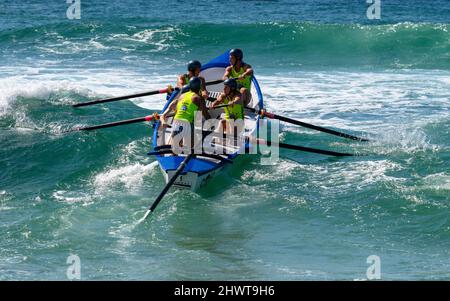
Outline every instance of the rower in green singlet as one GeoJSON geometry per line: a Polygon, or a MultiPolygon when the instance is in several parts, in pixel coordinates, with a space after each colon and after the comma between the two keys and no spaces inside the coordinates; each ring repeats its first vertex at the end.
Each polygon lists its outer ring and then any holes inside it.
{"type": "Polygon", "coordinates": [[[238,89],[238,85],[237,80],[233,78],[230,78],[224,81],[224,89],[217,99],[212,105],[213,108],[221,104],[225,104],[228,105],[224,107],[225,114],[225,118],[221,122],[222,127],[225,129],[227,134],[230,134],[234,132],[234,128],[232,128],[240,122],[242,131],[244,123],[244,112],[243,99],[242,95],[238,89]]]}
{"type": "Polygon", "coordinates": [[[235,78],[238,83],[238,89],[242,95],[244,107],[248,105],[251,99],[250,93],[251,85],[251,81],[253,74],[253,70],[251,66],[243,61],[243,53],[241,49],[232,49],[229,53],[229,61],[231,65],[226,68],[223,80],[230,78],[235,78]]]}
{"type": "Polygon", "coordinates": [[[201,111],[205,120],[210,118],[204,99],[200,96],[201,82],[200,78],[196,77],[191,77],[189,84],[184,88],[189,88],[189,90],[180,96],[177,100],[173,101],[160,117],[161,123],[166,126],[167,122],[166,119],[169,113],[174,111],[175,113],[171,127],[172,129],[170,143],[173,144],[173,138],[176,136],[181,134],[182,139],[179,146],[185,146],[184,139],[189,137],[185,135],[191,136],[191,143],[194,129],[195,114],[200,111],[201,111]]]}

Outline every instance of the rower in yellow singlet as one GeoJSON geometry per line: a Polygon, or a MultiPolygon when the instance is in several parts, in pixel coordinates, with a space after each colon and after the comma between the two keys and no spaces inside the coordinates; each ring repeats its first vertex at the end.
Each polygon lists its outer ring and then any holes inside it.
{"type": "Polygon", "coordinates": [[[251,81],[253,74],[253,70],[251,66],[243,62],[243,53],[241,49],[232,49],[229,53],[229,61],[231,65],[226,68],[223,80],[230,78],[235,78],[238,83],[238,89],[242,95],[244,107],[248,105],[251,99],[250,93],[251,85],[251,81]]]}
{"type": "MultiPolygon", "coordinates": [[[[201,111],[205,119],[209,119],[210,117],[208,110],[202,97],[199,95],[201,87],[201,80],[197,77],[191,77],[189,83],[184,89],[188,88],[189,90],[180,96],[177,100],[173,101],[160,117],[161,122],[163,125],[167,125],[166,119],[170,112],[175,112],[172,125],[171,124],[172,130],[170,143],[173,144],[174,137],[180,135],[179,146],[186,145],[185,140],[188,139],[193,143],[194,124],[195,114],[200,111],[201,111]]],[[[176,147],[179,145],[171,145],[176,147]]]]}
{"type": "Polygon", "coordinates": [[[193,60],[188,63],[187,67],[188,73],[179,75],[177,82],[177,85],[180,89],[184,87],[185,85],[189,84],[190,80],[192,77],[196,77],[200,78],[201,82],[201,88],[200,95],[204,98],[202,99],[207,100],[208,96],[208,92],[206,88],[206,83],[204,78],[200,76],[199,75],[199,74],[201,70],[201,64],[198,60],[193,60]]]}
{"type": "Polygon", "coordinates": [[[233,78],[230,78],[224,81],[224,89],[217,99],[212,105],[213,108],[221,104],[225,104],[228,105],[224,107],[225,115],[225,119],[221,121],[221,124],[227,134],[234,133],[234,127],[237,126],[242,132],[244,125],[244,112],[243,99],[242,95],[237,88],[238,86],[237,80],[233,78]]]}

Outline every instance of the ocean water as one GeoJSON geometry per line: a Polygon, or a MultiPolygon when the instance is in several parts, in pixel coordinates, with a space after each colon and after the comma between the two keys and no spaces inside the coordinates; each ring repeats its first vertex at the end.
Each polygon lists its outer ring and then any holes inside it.
{"type": "Polygon", "coordinates": [[[68,5],[65,0],[15,2],[0,0],[0,280],[66,280],[69,254],[80,256],[82,280],[366,280],[372,254],[380,258],[381,280],[450,280],[450,25],[450,1],[381,1],[381,20],[367,20],[365,1],[200,1],[193,10],[190,1],[81,1],[81,20],[70,20],[65,16],[68,5]],[[147,124],[137,124],[85,133],[62,133],[70,128],[143,116],[163,107],[161,95],[76,109],[70,105],[106,96],[115,96],[163,88],[175,82],[177,74],[184,72],[186,62],[194,58],[206,62],[234,46],[244,49],[245,60],[254,67],[267,107],[274,112],[307,122],[372,138],[370,143],[359,143],[283,123],[282,142],[367,155],[342,159],[284,150],[275,166],[260,165],[260,157],[245,157],[199,193],[171,189],[147,223],[137,223],[165,184],[155,159],[146,155],[151,145],[152,128],[147,124]]]}

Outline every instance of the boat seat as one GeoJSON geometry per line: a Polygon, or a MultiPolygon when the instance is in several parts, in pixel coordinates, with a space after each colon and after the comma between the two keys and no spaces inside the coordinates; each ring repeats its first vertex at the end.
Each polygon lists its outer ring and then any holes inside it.
{"type": "Polygon", "coordinates": [[[208,94],[209,97],[217,99],[222,92],[213,91],[209,91],[208,94]]]}
{"type": "Polygon", "coordinates": [[[221,93],[222,92],[210,91],[208,93],[208,100],[206,102],[206,106],[208,107],[218,98],[221,93]]]}

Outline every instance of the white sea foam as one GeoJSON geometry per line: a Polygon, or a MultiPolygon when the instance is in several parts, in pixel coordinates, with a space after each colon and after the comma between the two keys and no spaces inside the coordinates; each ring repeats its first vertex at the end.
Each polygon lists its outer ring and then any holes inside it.
{"type": "MultiPolygon", "coordinates": [[[[176,44],[176,35],[183,34],[181,30],[175,27],[166,27],[168,28],[150,29],[146,29],[142,31],[132,34],[114,34],[107,40],[116,42],[121,41],[126,42],[126,44],[135,43],[140,43],[148,45],[153,46],[153,48],[148,50],[150,52],[158,52],[166,50],[171,47],[174,47],[176,44]]],[[[130,47],[125,49],[129,50],[134,49],[135,46],[131,45],[126,47],[130,47]]]]}
{"type": "Polygon", "coordinates": [[[396,185],[403,183],[406,179],[404,178],[392,175],[392,172],[399,171],[405,169],[400,164],[387,160],[379,160],[375,161],[337,162],[333,164],[321,165],[313,165],[309,164],[299,165],[305,171],[304,176],[308,178],[308,185],[316,185],[324,189],[333,191],[337,190],[342,191],[348,189],[362,188],[362,187],[380,183],[392,183],[396,185]]]}
{"type": "Polygon", "coordinates": [[[133,141],[126,145],[124,149],[123,150],[123,154],[120,158],[119,160],[120,164],[130,164],[130,163],[143,160],[148,159],[148,155],[147,157],[146,154],[145,150],[148,150],[148,146],[150,145],[149,139],[150,138],[146,137],[145,138],[138,140],[133,141]]]}
{"type": "Polygon", "coordinates": [[[89,53],[108,49],[111,47],[108,47],[99,42],[100,38],[96,37],[90,39],[88,42],[72,40],[66,38],[62,36],[51,37],[51,41],[45,44],[45,46],[36,46],[36,49],[40,50],[43,53],[54,54],[59,55],[76,54],[85,52],[89,52],[89,53]]]}
{"type": "Polygon", "coordinates": [[[96,49],[98,50],[101,49],[106,49],[109,48],[103,45],[103,44],[99,42],[94,40],[95,39],[91,39],[89,43],[92,46],[96,49]]]}
{"type": "Polygon", "coordinates": [[[58,190],[59,191],[55,191],[52,195],[54,199],[60,202],[69,203],[82,203],[85,205],[91,204],[93,200],[91,195],[90,194],[78,191],[74,191],[58,190]]]}
{"type": "Polygon", "coordinates": [[[410,153],[425,151],[429,150],[435,152],[439,150],[440,146],[434,144],[429,141],[429,138],[422,128],[427,124],[425,123],[421,126],[412,127],[409,125],[389,125],[376,137],[374,141],[370,143],[371,150],[379,154],[388,154],[400,151],[410,153]]]}
{"type": "Polygon", "coordinates": [[[0,95],[0,116],[6,113],[10,105],[19,97],[44,99],[48,98],[53,93],[61,91],[72,90],[81,93],[86,93],[88,90],[79,85],[78,85],[67,80],[54,80],[46,76],[44,77],[38,77],[30,79],[25,76],[12,76],[14,77],[0,78],[0,91],[3,91],[0,95]]]}
{"type": "Polygon", "coordinates": [[[257,182],[278,181],[286,179],[292,176],[293,171],[300,167],[295,163],[290,161],[281,160],[276,166],[270,167],[263,169],[248,170],[244,171],[243,175],[242,175],[241,179],[245,181],[252,180],[257,182]]]}
{"type": "Polygon", "coordinates": [[[382,160],[378,161],[373,161],[353,162],[349,164],[344,168],[340,167],[340,172],[332,173],[338,183],[340,179],[347,183],[360,183],[357,185],[367,185],[378,182],[402,182],[406,179],[400,177],[396,177],[388,174],[391,172],[402,170],[403,168],[401,165],[388,160],[382,160]]]}
{"type": "Polygon", "coordinates": [[[96,190],[101,191],[109,190],[119,185],[126,188],[128,190],[132,190],[142,186],[145,176],[149,175],[151,172],[157,165],[156,161],[149,164],[145,165],[138,163],[121,167],[111,168],[106,171],[96,175],[93,182],[96,190]]]}
{"type": "Polygon", "coordinates": [[[431,189],[444,192],[450,190],[450,175],[442,172],[443,173],[432,174],[427,176],[423,179],[423,183],[422,187],[426,189],[431,189]]]}
{"type": "MultiPolygon", "coordinates": [[[[287,196],[286,198],[288,202],[297,207],[303,206],[307,204],[307,200],[304,198],[298,195],[289,195],[291,196],[287,196]]],[[[282,210],[282,208],[279,209],[282,210]]]]}

